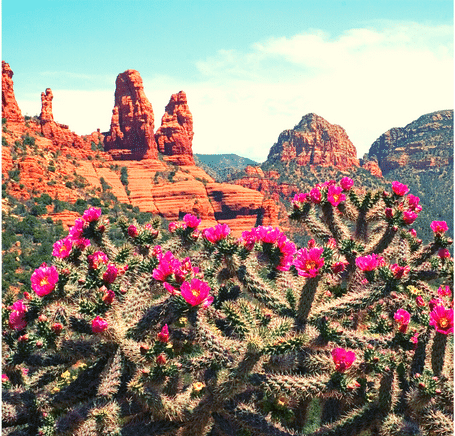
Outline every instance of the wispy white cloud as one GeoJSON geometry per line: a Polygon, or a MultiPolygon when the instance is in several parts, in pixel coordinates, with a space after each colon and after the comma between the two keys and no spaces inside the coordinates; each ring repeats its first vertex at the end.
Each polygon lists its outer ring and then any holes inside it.
{"type": "MultiPolygon", "coordinates": [[[[145,91],[154,108],[156,129],[172,92],[185,90],[194,119],[194,133],[193,150],[200,153],[235,153],[261,161],[265,160],[269,150],[281,131],[294,127],[306,113],[313,112],[345,128],[361,157],[376,138],[389,128],[403,126],[424,114],[437,110],[453,108],[453,28],[449,26],[434,26],[411,23],[384,22],[367,28],[350,29],[339,35],[332,35],[316,29],[287,38],[272,38],[258,42],[242,50],[221,50],[196,64],[201,76],[196,80],[189,80],[175,72],[167,76],[143,76],[145,91]]],[[[54,117],[79,133],[89,133],[99,126],[103,131],[109,128],[114,91],[85,92],[54,89],[54,117]]]]}

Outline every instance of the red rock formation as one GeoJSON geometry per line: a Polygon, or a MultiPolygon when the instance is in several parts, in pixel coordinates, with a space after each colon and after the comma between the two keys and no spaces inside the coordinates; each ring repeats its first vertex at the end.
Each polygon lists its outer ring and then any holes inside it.
{"type": "Polygon", "coordinates": [[[110,152],[114,159],[130,160],[147,158],[156,159],[158,156],[154,134],[154,116],[152,106],[145,94],[142,79],[138,71],[130,69],[118,75],[116,80],[115,101],[111,123],[110,131],[105,138],[105,150],[110,152]]]}
{"type": "Polygon", "coordinates": [[[40,116],[41,132],[44,137],[50,139],[55,147],[62,150],[66,148],[69,153],[78,158],[87,157],[87,152],[91,154],[90,142],[69,130],[68,126],[54,121],[52,106],[53,94],[51,89],[47,88],[41,95],[41,102],[42,104],[40,116]]]}
{"type": "Polygon", "coordinates": [[[262,226],[270,226],[275,227],[279,225],[278,218],[278,212],[279,208],[277,202],[270,198],[263,201],[262,206],[263,211],[264,209],[262,220],[262,226]]]}
{"type": "Polygon", "coordinates": [[[192,149],[193,129],[193,119],[187,103],[187,98],[185,92],[181,91],[172,95],[161,121],[161,126],[154,136],[160,152],[167,156],[166,160],[170,161],[178,165],[194,165],[194,161],[192,149]]]}
{"type": "Polygon", "coordinates": [[[293,130],[286,130],[280,134],[278,141],[271,149],[267,160],[270,164],[276,161],[290,161],[294,160],[300,165],[310,165],[330,167],[345,170],[354,166],[358,167],[359,163],[355,147],[349,139],[344,129],[337,125],[333,125],[329,123],[323,118],[314,114],[306,114],[293,130]]]}
{"type": "Polygon", "coordinates": [[[6,118],[8,122],[15,123],[24,123],[24,118],[21,113],[20,109],[15,98],[13,86],[13,82],[12,78],[14,74],[9,65],[9,64],[2,60],[2,118],[6,118]]]}
{"type": "Polygon", "coordinates": [[[367,170],[373,175],[379,177],[383,177],[382,172],[380,168],[376,159],[372,160],[368,160],[362,163],[362,168],[363,168],[367,170]]]}

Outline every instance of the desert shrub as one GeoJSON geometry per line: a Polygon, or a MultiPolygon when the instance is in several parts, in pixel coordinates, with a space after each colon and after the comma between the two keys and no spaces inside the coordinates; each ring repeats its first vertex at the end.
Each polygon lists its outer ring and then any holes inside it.
{"type": "Polygon", "coordinates": [[[453,308],[453,259],[446,252],[452,241],[445,236],[445,222],[432,222],[433,241],[425,246],[409,228],[419,212],[418,200],[407,194],[404,185],[394,184],[392,192],[355,192],[344,178],[338,186],[333,182],[315,186],[309,193],[297,194],[292,202],[292,218],[308,229],[313,238],[300,250],[277,228],[258,226],[234,239],[227,224],[199,231],[200,219],[187,213],[180,222],[169,223],[169,232],[161,230],[159,218],[143,224],[121,217],[109,223],[97,208],[87,209],[65,238],[54,243],[53,266],[41,265],[32,275],[30,292],[19,301],[6,293],[3,314],[4,367],[3,427],[23,434],[90,435],[346,435],[451,434],[453,430],[453,308]],[[437,279],[443,282],[439,288],[432,285],[437,279]]]}

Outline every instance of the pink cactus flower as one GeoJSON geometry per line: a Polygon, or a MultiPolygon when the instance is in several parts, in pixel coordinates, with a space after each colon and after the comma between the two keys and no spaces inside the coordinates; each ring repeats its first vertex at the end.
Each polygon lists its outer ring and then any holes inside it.
{"type": "Polygon", "coordinates": [[[339,262],[335,262],[331,267],[333,275],[334,274],[338,274],[344,271],[345,269],[346,263],[341,261],[339,262]]]}
{"type": "Polygon", "coordinates": [[[373,253],[373,254],[356,258],[356,265],[363,271],[372,271],[381,266],[384,266],[385,264],[384,258],[377,255],[377,254],[373,253]]]}
{"type": "Polygon", "coordinates": [[[332,350],[331,354],[335,365],[336,371],[342,373],[351,367],[353,363],[356,359],[356,354],[352,351],[348,351],[342,348],[337,348],[332,350]]]}
{"type": "Polygon", "coordinates": [[[160,245],[155,245],[157,246],[153,247],[151,254],[159,260],[162,256],[162,249],[160,245]]]}
{"type": "Polygon", "coordinates": [[[319,274],[320,270],[324,264],[324,259],[322,256],[323,248],[315,248],[317,247],[309,249],[305,248],[298,250],[296,258],[293,263],[296,268],[299,275],[305,277],[315,277],[319,274]]]}
{"type": "Polygon", "coordinates": [[[203,236],[210,242],[215,243],[220,241],[224,239],[228,236],[230,232],[230,227],[226,224],[217,224],[216,226],[209,228],[203,230],[203,236]]]}
{"type": "Polygon", "coordinates": [[[77,218],[74,225],[69,229],[68,238],[73,241],[78,239],[81,238],[86,224],[85,220],[81,218],[77,218]]]}
{"type": "Polygon", "coordinates": [[[292,203],[294,208],[298,209],[301,205],[302,204],[308,201],[309,197],[309,194],[307,193],[297,193],[293,198],[292,203]]]}
{"type": "Polygon", "coordinates": [[[447,231],[448,229],[447,223],[444,221],[433,221],[430,226],[433,232],[438,235],[441,235],[447,231]]]}
{"type": "Polygon", "coordinates": [[[309,194],[311,202],[317,204],[321,203],[322,195],[320,191],[317,187],[316,187],[312,189],[309,194]]]}
{"type": "Polygon", "coordinates": [[[133,224],[129,226],[127,230],[128,235],[133,238],[137,237],[139,233],[137,227],[133,224]]]}
{"type": "Polygon", "coordinates": [[[159,258],[160,263],[159,263],[158,267],[154,269],[152,275],[154,279],[161,281],[166,281],[167,278],[173,274],[180,272],[181,262],[177,259],[176,259],[171,251],[167,251],[166,253],[159,258]]]}
{"type": "Polygon", "coordinates": [[[385,214],[386,218],[391,219],[393,218],[393,209],[391,208],[385,208],[385,214]]]}
{"type": "Polygon", "coordinates": [[[212,303],[214,299],[209,293],[211,289],[207,283],[197,279],[193,278],[190,283],[186,282],[183,283],[180,288],[182,297],[192,306],[196,306],[202,304],[202,307],[206,307],[212,303]]]}
{"type": "Polygon", "coordinates": [[[433,298],[429,301],[428,305],[429,304],[430,311],[431,311],[437,306],[442,306],[444,305],[444,301],[440,298],[439,297],[437,298],[433,298]]]}
{"type": "Polygon", "coordinates": [[[73,239],[73,246],[77,248],[82,251],[86,248],[91,245],[90,239],[84,238],[73,239]]]}
{"type": "Polygon", "coordinates": [[[352,187],[354,183],[354,182],[351,178],[347,177],[343,177],[340,182],[340,185],[344,191],[349,191],[352,187]]]}
{"type": "Polygon", "coordinates": [[[107,264],[109,260],[106,254],[105,253],[101,251],[97,251],[92,254],[93,255],[88,255],[87,258],[89,265],[89,269],[98,269],[101,263],[102,264],[107,264]]]}
{"type": "Polygon", "coordinates": [[[168,228],[168,229],[170,233],[174,233],[177,229],[179,226],[178,222],[170,222],[168,228]]]}
{"type": "Polygon", "coordinates": [[[403,333],[406,333],[410,320],[410,313],[403,309],[398,309],[394,316],[395,322],[396,320],[399,325],[399,331],[403,333]]]}
{"type": "Polygon", "coordinates": [[[179,295],[180,293],[180,291],[176,288],[170,284],[166,282],[163,282],[163,285],[166,290],[172,295],[179,295]]]}
{"type": "Polygon", "coordinates": [[[416,233],[415,229],[409,229],[408,231],[413,237],[417,237],[417,233],[416,233]]]}
{"type": "Polygon", "coordinates": [[[400,266],[397,264],[392,264],[394,265],[390,265],[390,269],[392,272],[395,278],[400,279],[407,276],[409,274],[410,270],[410,266],[406,265],[407,266],[400,266]]]}
{"type": "Polygon", "coordinates": [[[107,269],[104,273],[103,276],[103,280],[104,282],[109,284],[114,282],[118,274],[118,270],[116,266],[116,265],[112,264],[112,263],[107,265],[107,269]]]}
{"type": "Polygon", "coordinates": [[[9,381],[9,377],[5,374],[2,374],[2,383],[5,383],[9,381]]]}
{"type": "Polygon", "coordinates": [[[346,196],[343,192],[343,188],[331,185],[328,189],[327,195],[327,199],[332,205],[332,206],[336,207],[342,202],[346,200],[346,196]]]}
{"type": "Polygon", "coordinates": [[[167,362],[166,356],[162,353],[156,357],[156,363],[159,365],[165,365],[167,362]]]}
{"type": "Polygon", "coordinates": [[[92,322],[92,332],[94,333],[98,333],[102,332],[108,328],[108,323],[104,319],[99,316],[97,316],[92,322]]]}
{"type": "Polygon", "coordinates": [[[440,286],[438,289],[438,294],[440,297],[451,296],[452,294],[451,288],[450,287],[446,285],[447,286],[440,286]]]}
{"type": "Polygon", "coordinates": [[[157,336],[158,340],[163,343],[167,343],[169,340],[169,331],[168,326],[169,325],[165,324],[160,332],[157,336]]]}
{"type": "Polygon", "coordinates": [[[89,209],[85,210],[83,214],[82,219],[88,222],[92,222],[97,221],[100,217],[102,212],[100,208],[90,207],[89,209]]]}
{"type": "Polygon", "coordinates": [[[53,245],[53,250],[52,254],[54,257],[63,258],[61,259],[67,258],[70,254],[72,250],[73,245],[71,240],[69,239],[71,238],[66,237],[66,238],[56,241],[53,245]]]}
{"type": "Polygon", "coordinates": [[[454,318],[453,309],[446,309],[443,305],[439,305],[434,308],[430,314],[430,320],[429,325],[434,326],[437,332],[447,335],[454,332],[454,318]]]}
{"type": "Polygon", "coordinates": [[[13,304],[11,308],[12,310],[9,317],[9,325],[11,329],[17,330],[21,330],[25,328],[27,324],[25,318],[25,314],[28,310],[26,305],[23,302],[23,300],[19,300],[13,304]]]}
{"type": "Polygon", "coordinates": [[[104,294],[102,298],[102,300],[104,303],[109,305],[113,303],[115,296],[115,294],[113,290],[109,289],[105,289],[104,294]]]}
{"type": "Polygon", "coordinates": [[[392,189],[396,195],[400,196],[404,196],[409,190],[408,186],[397,181],[393,181],[395,182],[392,182],[392,189]]]}
{"type": "Polygon", "coordinates": [[[416,302],[417,306],[422,307],[424,307],[426,304],[422,296],[417,296],[416,298],[416,302]]]}
{"type": "Polygon", "coordinates": [[[43,263],[40,267],[35,270],[31,277],[31,286],[34,292],[40,297],[47,295],[53,291],[58,281],[58,274],[57,269],[53,266],[48,267],[46,263],[43,263]]]}
{"type": "Polygon", "coordinates": [[[185,223],[187,227],[195,229],[198,227],[201,222],[201,219],[198,218],[194,215],[190,214],[186,214],[183,218],[183,220],[185,223]]]}
{"type": "Polygon", "coordinates": [[[438,252],[438,257],[442,259],[450,259],[450,251],[446,248],[441,248],[438,252]]]}
{"type": "Polygon", "coordinates": [[[419,215],[415,212],[411,210],[405,210],[407,211],[403,211],[403,222],[408,225],[413,223],[416,219],[418,216],[419,215]]]}
{"type": "Polygon", "coordinates": [[[411,194],[409,194],[407,198],[409,207],[412,210],[414,210],[419,207],[420,198],[411,194]]]}

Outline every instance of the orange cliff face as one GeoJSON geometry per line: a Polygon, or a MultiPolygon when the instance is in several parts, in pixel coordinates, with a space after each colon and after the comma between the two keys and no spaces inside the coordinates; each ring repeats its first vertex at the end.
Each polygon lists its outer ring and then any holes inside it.
{"type": "Polygon", "coordinates": [[[150,159],[157,159],[158,157],[154,134],[154,115],[152,106],[145,94],[142,79],[138,71],[130,69],[118,75],[116,80],[115,101],[112,117],[110,130],[107,134],[104,142],[106,151],[110,151],[114,159],[127,160],[150,159]]]}
{"type": "Polygon", "coordinates": [[[192,149],[192,140],[194,135],[193,128],[193,118],[188,106],[187,99],[185,92],[181,91],[172,95],[161,121],[161,127],[156,131],[155,138],[159,151],[165,156],[165,160],[172,162],[178,165],[195,165],[192,149]]]}

